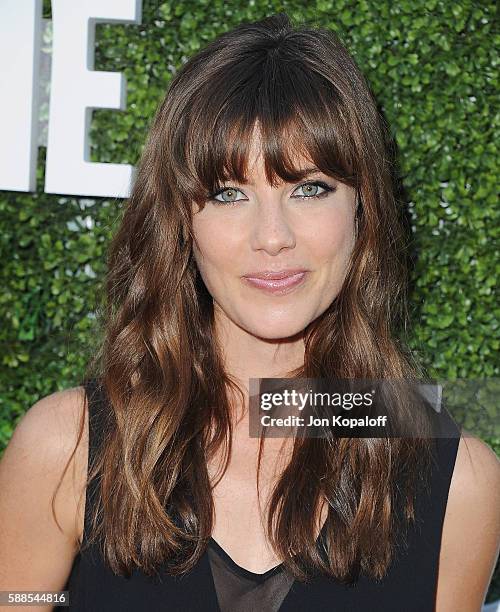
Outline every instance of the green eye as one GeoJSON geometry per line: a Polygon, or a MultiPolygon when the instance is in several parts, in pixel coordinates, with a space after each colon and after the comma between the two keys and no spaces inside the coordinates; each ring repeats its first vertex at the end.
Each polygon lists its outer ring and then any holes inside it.
{"type": "MultiPolygon", "coordinates": [[[[323,197],[332,192],[336,191],[336,187],[331,186],[321,181],[309,181],[298,186],[290,197],[303,200],[323,197]],[[296,193],[301,191],[303,193],[296,193]]],[[[230,205],[238,202],[247,200],[243,192],[236,188],[231,186],[226,186],[207,196],[207,200],[219,204],[230,205]]]]}
{"type": "Polygon", "coordinates": [[[317,198],[322,197],[336,190],[336,188],[330,186],[320,181],[314,182],[308,182],[301,185],[292,193],[297,194],[295,193],[300,190],[303,192],[296,195],[292,195],[291,197],[304,199],[317,198]]]}
{"type": "Polygon", "coordinates": [[[246,199],[245,197],[241,198],[237,198],[238,194],[244,195],[241,191],[233,187],[226,187],[219,190],[210,196],[209,197],[210,200],[215,200],[216,202],[227,203],[234,203],[238,201],[246,199]]]}
{"type": "Polygon", "coordinates": [[[230,203],[233,202],[237,202],[236,198],[236,194],[242,192],[234,187],[225,187],[218,192],[212,197],[218,202],[226,202],[230,203]],[[217,196],[223,196],[221,201],[217,196]]]}

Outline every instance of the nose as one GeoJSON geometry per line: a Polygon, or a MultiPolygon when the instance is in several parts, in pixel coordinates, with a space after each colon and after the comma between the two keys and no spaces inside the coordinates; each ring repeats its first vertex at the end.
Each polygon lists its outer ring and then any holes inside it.
{"type": "Polygon", "coordinates": [[[262,250],[271,255],[278,255],[283,248],[294,248],[296,243],[296,236],[294,231],[280,201],[271,202],[269,200],[262,203],[256,210],[251,235],[251,248],[256,251],[262,250]]]}

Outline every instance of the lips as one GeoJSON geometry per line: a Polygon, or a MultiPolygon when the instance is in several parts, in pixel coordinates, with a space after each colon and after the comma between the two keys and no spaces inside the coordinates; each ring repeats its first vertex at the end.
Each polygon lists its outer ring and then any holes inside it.
{"type": "Polygon", "coordinates": [[[272,280],[278,280],[283,279],[287,277],[293,276],[297,274],[306,272],[306,269],[297,268],[295,269],[285,269],[278,271],[266,270],[253,272],[246,275],[245,274],[245,278],[259,279],[272,280]]]}
{"type": "Polygon", "coordinates": [[[288,270],[278,271],[266,271],[256,272],[243,276],[244,281],[251,286],[262,290],[269,293],[283,295],[292,291],[298,286],[302,284],[307,274],[307,270],[301,269],[288,270]]]}

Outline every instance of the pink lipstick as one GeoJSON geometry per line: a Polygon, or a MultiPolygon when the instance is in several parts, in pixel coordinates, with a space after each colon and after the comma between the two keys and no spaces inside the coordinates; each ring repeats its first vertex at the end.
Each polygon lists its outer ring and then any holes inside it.
{"type": "Polygon", "coordinates": [[[304,281],[307,271],[303,269],[288,269],[284,270],[276,271],[267,270],[250,273],[242,277],[248,284],[256,288],[261,289],[269,293],[283,295],[292,291],[304,281]]]}

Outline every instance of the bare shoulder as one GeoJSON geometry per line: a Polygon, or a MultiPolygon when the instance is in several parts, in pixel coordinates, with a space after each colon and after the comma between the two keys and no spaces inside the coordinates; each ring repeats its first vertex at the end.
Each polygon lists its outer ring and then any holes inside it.
{"type": "Polygon", "coordinates": [[[479,610],[484,601],[498,555],[500,543],[500,461],[492,449],[484,441],[465,432],[459,443],[455,465],[451,481],[443,527],[440,555],[436,607],[436,612],[446,612],[459,609],[468,610],[479,610]]]}
{"type": "Polygon", "coordinates": [[[458,448],[456,462],[450,487],[449,498],[449,503],[460,503],[460,500],[470,499],[495,501],[500,502],[500,495],[497,488],[500,483],[500,460],[488,444],[477,437],[466,432],[460,439],[458,448]]]}
{"type": "MultiPolygon", "coordinates": [[[[2,492],[0,499],[0,557],[9,561],[7,575],[0,572],[0,585],[8,581],[9,588],[44,589],[62,587],[69,571],[76,551],[83,520],[88,453],[88,430],[87,405],[84,387],[74,387],[45,396],[30,407],[18,423],[0,461],[0,488],[2,492]]],[[[0,561],[0,567],[8,567],[0,561]]]]}
{"type": "Polygon", "coordinates": [[[53,393],[40,399],[28,410],[15,430],[12,441],[14,445],[27,454],[30,448],[37,448],[37,460],[56,475],[62,476],[62,471],[71,458],[65,478],[61,486],[59,505],[61,516],[72,536],[80,537],[83,517],[82,508],[88,464],[88,409],[84,387],[78,386],[53,393]]]}
{"type": "Polygon", "coordinates": [[[55,392],[41,398],[29,408],[19,422],[14,432],[12,440],[39,435],[41,431],[53,441],[57,436],[63,445],[67,442],[78,426],[82,411],[86,409],[85,402],[85,389],[79,386],[55,392]]]}
{"type": "MultiPolygon", "coordinates": [[[[43,442],[46,452],[57,454],[74,445],[81,421],[85,419],[87,408],[85,398],[85,390],[82,386],[78,386],[53,393],[42,398],[30,407],[17,425],[12,438],[12,443],[19,444],[33,442],[35,438],[43,442]]],[[[88,436],[88,427],[86,427],[86,432],[88,436]]]]}

